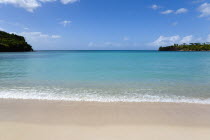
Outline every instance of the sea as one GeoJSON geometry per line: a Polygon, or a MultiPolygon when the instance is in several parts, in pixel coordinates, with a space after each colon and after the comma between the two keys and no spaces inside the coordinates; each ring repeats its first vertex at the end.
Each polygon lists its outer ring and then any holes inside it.
{"type": "Polygon", "coordinates": [[[43,51],[11,53],[0,53],[0,99],[26,99],[51,100],[74,101],[114,102],[156,102],[179,103],[187,103],[210,104],[210,52],[170,52],[148,51],[90,51],[43,51]]]}

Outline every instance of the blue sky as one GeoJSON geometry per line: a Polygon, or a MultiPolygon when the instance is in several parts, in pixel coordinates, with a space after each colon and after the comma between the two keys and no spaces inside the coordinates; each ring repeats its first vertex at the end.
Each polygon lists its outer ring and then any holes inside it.
{"type": "Polygon", "coordinates": [[[124,0],[0,0],[0,30],[11,32],[25,36],[28,42],[37,50],[78,50],[83,49],[87,50],[91,49],[108,50],[115,50],[124,49],[128,50],[132,49],[143,50],[151,50],[156,49],[160,46],[164,46],[176,43],[203,42],[210,42],[210,1],[206,0],[124,0]]]}

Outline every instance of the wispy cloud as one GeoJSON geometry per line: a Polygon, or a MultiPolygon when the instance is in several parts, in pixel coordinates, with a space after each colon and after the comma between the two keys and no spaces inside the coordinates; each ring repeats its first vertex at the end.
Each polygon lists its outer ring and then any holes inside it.
{"type": "Polygon", "coordinates": [[[5,20],[0,20],[0,24],[6,26],[15,27],[21,29],[27,30],[30,28],[28,28],[24,25],[20,23],[16,22],[12,22],[5,20]]]}
{"type": "Polygon", "coordinates": [[[65,27],[73,21],[67,20],[63,20],[65,21],[61,21],[60,24],[61,24],[65,27]]]}
{"type": "MultiPolygon", "coordinates": [[[[30,12],[32,12],[37,8],[42,6],[42,3],[50,2],[59,1],[57,0],[0,0],[0,4],[9,4],[13,5],[17,7],[23,8],[30,12]]],[[[79,0],[60,0],[61,3],[65,4],[77,2],[79,0]]]]}
{"type": "Polygon", "coordinates": [[[24,26],[24,30],[29,30],[29,28],[25,27],[24,26]]]}
{"type": "Polygon", "coordinates": [[[64,4],[73,3],[78,1],[80,0],[59,0],[62,1],[60,2],[64,4]]]}
{"type": "Polygon", "coordinates": [[[45,34],[41,32],[23,32],[19,33],[16,33],[25,37],[26,37],[27,40],[32,41],[37,41],[45,39],[54,39],[61,38],[61,36],[57,35],[51,35],[45,34]]]}
{"type": "Polygon", "coordinates": [[[57,39],[62,37],[59,35],[52,35],[51,38],[57,39]]]}
{"type": "Polygon", "coordinates": [[[152,8],[154,10],[160,9],[161,7],[161,6],[154,4],[149,8],[152,8]]]}
{"type": "Polygon", "coordinates": [[[162,11],[161,14],[170,14],[174,12],[173,10],[164,10],[166,11],[162,11]]]}
{"type": "Polygon", "coordinates": [[[187,11],[189,10],[185,8],[181,8],[177,10],[176,9],[175,14],[181,14],[189,12],[187,11]]]}
{"type": "Polygon", "coordinates": [[[59,42],[60,38],[63,38],[59,35],[53,34],[48,34],[41,32],[30,32],[24,31],[26,32],[16,32],[14,33],[25,37],[26,41],[30,44],[32,45],[35,50],[41,50],[46,49],[46,46],[51,47],[51,49],[55,49],[53,48],[56,47],[56,43],[58,45],[57,43],[59,42]]]}
{"type": "Polygon", "coordinates": [[[171,13],[176,14],[183,14],[188,12],[188,9],[184,8],[179,8],[181,9],[173,10],[169,9],[169,10],[162,11],[161,14],[173,14],[171,13]]]}

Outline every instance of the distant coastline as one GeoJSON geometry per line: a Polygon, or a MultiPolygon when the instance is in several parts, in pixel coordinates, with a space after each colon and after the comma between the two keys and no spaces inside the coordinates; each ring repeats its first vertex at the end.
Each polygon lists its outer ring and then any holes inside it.
{"type": "Polygon", "coordinates": [[[2,31],[0,31],[0,52],[29,52],[33,51],[33,49],[31,45],[30,45],[26,42],[24,37],[23,36],[15,35],[17,34],[12,34],[2,31]]]}
{"type": "Polygon", "coordinates": [[[186,43],[179,45],[180,44],[175,44],[170,46],[162,47],[159,48],[159,51],[210,51],[210,44],[208,43],[195,43],[185,44],[186,43]]]}

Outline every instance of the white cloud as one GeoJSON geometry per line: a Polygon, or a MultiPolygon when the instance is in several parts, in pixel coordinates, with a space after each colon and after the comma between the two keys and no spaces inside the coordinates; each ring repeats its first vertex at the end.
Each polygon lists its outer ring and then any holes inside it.
{"type": "Polygon", "coordinates": [[[198,9],[198,10],[201,14],[200,13],[200,17],[206,17],[210,16],[210,3],[205,3],[201,5],[200,5],[198,9]]]}
{"type": "Polygon", "coordinates": [[[68,20],[65,20],[59,23],[61,24],[65,27],[72,22],[68,20]]]}
{"type": "MultiPolygon", "coordinates": [[[[59,35],[55,35],[45,34],[41,32],[19,32],[21,33],[14,32],[10,32],[8,33],[13,33],[19,35],[24,36],[27,42],[32,45],[32,47],[36,50],[40,50],[47,49],[47,47],[49,47],[53,49],[55,49],[57,46],[59,41],[59,37],[60,38],[62,37],[59,35]]],[[[58,47],[57,49],[59,49],[58,47]]]]}
{"type": "Polygon", "coordinates": [[[79,1],[80,0],[61,0],[61,3],[65,4],[72,3],[79,1]]]}
{"type": "Polygon", "coordinates": [[[45,2],[53,2],[57,0],[40,0],[38,1],[45,2]]]}
{"type": "Polygon", "coordinates": [[[28,11],[33,12],[34,8],[35,10],[36,8],[41,6],[40,2],[39,2],[36,0],[0,0],[0,4],[10,4],[26,9],[28,11]]]}
{"type": "Polygon", "coordinates": [[[161,14],[170,14],[174,12],[173,10],[168,10],[161,12],[161,14]]]}
{"type": "Polygon", "coordinates": [[[153,42],[148,44],[151,46],[155,46],[159,47],[162,46],[166,46],[176,44],[181,44],[185,43],[187,44],[191,43],[204,42],[210,42],[210,33],[208,36],[203,38],[199,37],[197,38],[192,35],[188,35],[188,36],[181,37],[178,35],[166,37],[167,36],[161,36],[153,42]]]}
{"type": "Polygon", "coordinates": [[[27,38],[34,39],[42,38],[40,39],[42,39],[51,37],[49,35],[41,33],[42,32],[22,32],[20,33],[19,34],[27,38]]]}
{"type": "Polygon", "coordinates": [[[154,10],[158,10],[157,9],[161,8],[161,7],[155,4],[150,7],[154,10]]]}
{"type": "Polygon", "coordinates": [[[191,43],[193,42],[193,36],[191,35],[187,36],[186,36],[182,38],[179,42],[179,44],[188,43],[186,44],[191,43]]]}
{"type": "Polygon", "coordinates": [[[163,36],[160,36],[158,39],[151,43],[151,45],[156,46],[164,46],[171,45],[178,42],[180,40],[180,36],[178,35],[174,36],[167,37],[163,36]]]}
{"type": "Polygon", "coordinates": [[[161,12],[161,14],[173,14],[171,13],[177,14],[181,14],[189,12],[187,11],[189,10],[185,8],[181,8],[174,11],[175,10],[166,10],[161,12]]]}
{"type": "MultiPolygon", "coordinates": [[[[33,12],[34,10],[42,5],[42,3],[49,2],[53,2],[58,0],[0,0],[0,4],[11,4],[18,7],[23,8],[30,12],[33,12]]],[[[79,0],[60,0],[61,3],[65,4],[77,2],[79,0]]]]}
{"type": "Polygon", "coordinates": [[[58,35],[52,35],[44,34],[41,32],[22,32],[20,33],[16,33],[18,34],[25,37],[28,41],[39,41],[45,39],[56,39],[62,37],[58,35]]]}
{"type": "Polygon", "coordinates": [[[189,10],[185,8],[181,8],[179,9],[174,13],[177,14],[181,14],[189,12],[187,11],[189,10]]]}

